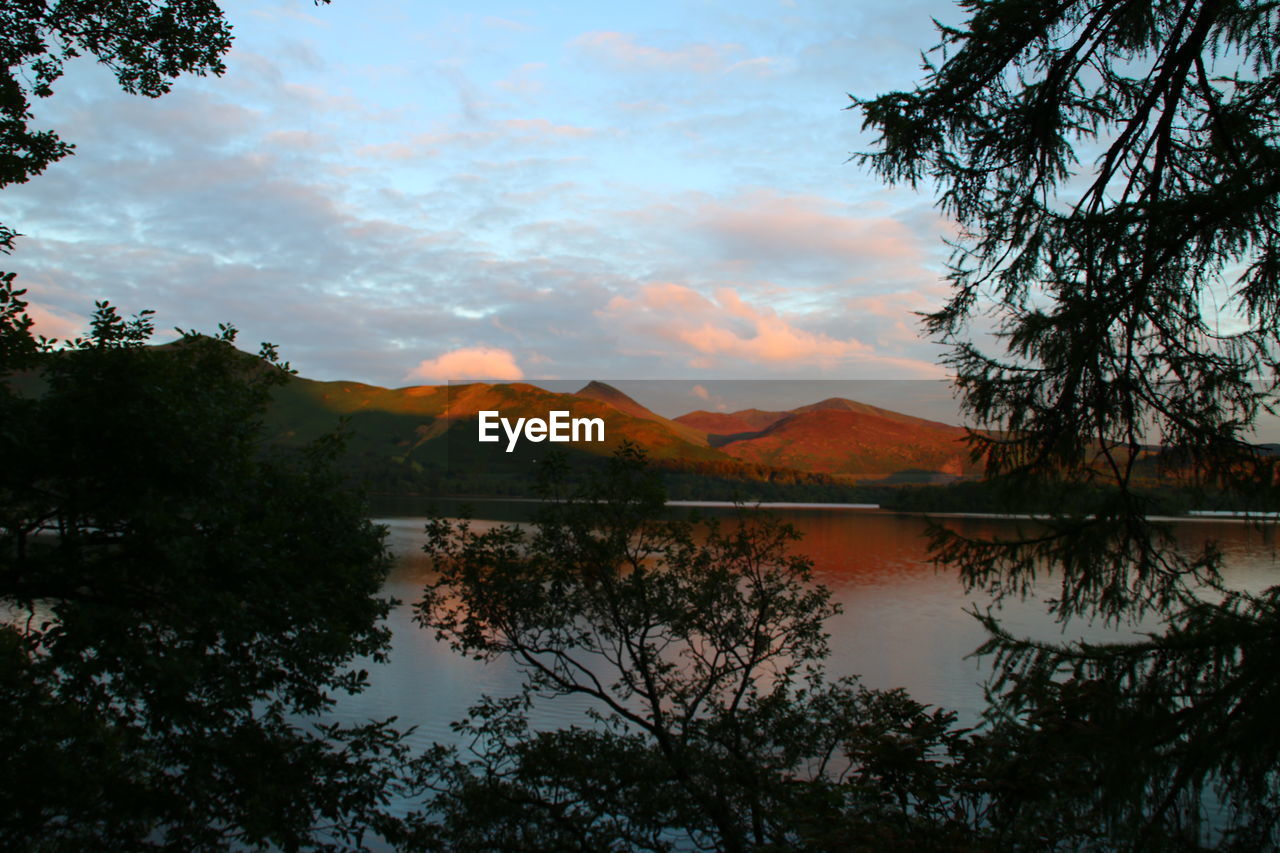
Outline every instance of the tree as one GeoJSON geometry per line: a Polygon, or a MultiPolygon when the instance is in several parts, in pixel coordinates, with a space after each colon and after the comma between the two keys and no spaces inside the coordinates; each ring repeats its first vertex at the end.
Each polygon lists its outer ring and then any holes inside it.
{"type": "Polygon", "coordinates": [[[991,712],[994,739],[1005,738],[1009,772],[1028,774],[1060,797],[1032,802],[1006,796],[1004,820],[1034,824],[1064,845],[1095,843],[1145,848],[1220,843],[1252,850],[1279,843],[1280,741],[1272,725],[1280,673],[1274,662],[1280,586],[1255,595],[1221,588],[1215,548],[1186,553],[1147,512],[1151,504],[1134,487],[1145,464],[1164,462],[1172,475],[1249,495],[1267,509],[1277,506],[1276,456],[1249,443],[1262,412],[1273,411],[1280,374],[1280,167],[1280,7],[1268,1],[963,0],[970,17],[962,27],[941,27],[940,60],[927,60],[921,86],[854,102],[878,139],[861,160],[889,182],[929,183],[961,230],[950,264],[951,300],[924,320],[927,331],[946,344],[965,408],[980,428],[971,438],[990,475],[1011,485],[1015,496],[1098,482],[1091,502],[1000,542],[936,533],[934,555],[996,594],[1019,594],[1048,569],[1061,572],[1060,614],[1126,619],[1153,608],[1168,626],[1142,643],[1068,646],[1022,642],[987,617],[1004,693],[991,712]],[[1094,751],[1081,750],[1085,732],[1093,736],[1094,751]],[[1223,813],[1209,821],[1215,796],[1223,813]]]}
{"type": "Polygon", "coordinates": [[[1280,639],[1280,586],[1259,594],[1228,591],[1221,600],[1191,600],[1167,614],[1167,627],[1138,641],[1073,644],[1032,643],[1015,636],[987,617],[992,636],[984,652],[995,654],[997,676],[983,740],[984,765],[969,768],[995,796],[989,819],[993,834],[1050,839],[1062,849],[1206,850],[1274,850],[1280,841],[1280,741],[1273,722],[1279,714],[1275,650],[1280,639]]]}
{"type": "Polygon", "coordinates": [[[436,795],[397,841],[400,849],[507,850],[667,850],[683,846],[730,851],[772,849],[859,849],[849,839],[865,838],[875,850],[901,844],[966,846],[974,817],[959,794],[958,757],[965,739],[950,713],[920,706],[901,691],[873,692],[848,679],[827,683],[820,669],[827,650],[823,621],[836,610],[824,588],[811,583],[809,561],[789,551],[795,532],[765,515],[747,514],[729,526],[666,519],[660,481],[635,448],[624,447],[606,474],[567,494],[554,470],[548,493],[553,502],[531,531],[508,525],[477,533],[466,522],[430,521],[428,550],[440,575],[418,606],[420,622],[465,655],[513,660],[528,676],[522,696],[483,702],[458,732],[473,743],[468,757],[456,749],[439,749],[419,761],[420,786],[436,795]],[[526,716],[535,696],[590,699],[592,724],[553,731],[533,731],[526,716]]]}
{"type": "Polygon", "coordinates": [[[388,600],[377,597],[387,568],[381,529],[368,521],[361,499],[335,471],[336,438],[325,440],[293,458],[264,446],[260,420],[272,390],[290,373],[267,344],[257,359],[234,350],[234,328],[212,338],[189,333],[167,347],[144,346],[153,331],[149,311],[127,321],[105,302],[98,305],[90,334],[59,349],[34,338],[11,273],[0,279],[0,552],[0,594],[7,616],[0,625],[0,765],[7,782],[0,794],[0,844],[9,850],[285,848],[354,846],[380,819],[400,740],[387,722],[347,727],[322,723],[336,692],[360,690],[367,674],[351,665],[358,655],[378,660],[386,651],[388,600]]]}
{"type": "MultiPolygon", "coordinates": [[[[90,55],[113,71],[123,91],[155,98],[171,91],[172,81],[184,73],[221,75],[226,69],[222,59],[232,45],[231,30],[218,3],[208,0],[22,0],[0,5],[0,163],[0,188],[26,181],[44,171],[52,163],[72,153],[74,146],[61,139],[55,131],[30,129],[32,97],[50,97],[67,60],[90,55]]],[[[15,232],[0,224],[0,250],[10,250],[15,232]]]]}
{"type": "Polygon", "coordinates": [[[1225,485],[1275,485],[1275,459],[1249,445],[1250,430],[1260,412],[1274,408],[1280,368],[1280,133],[1275,42],[1280,9],[1268,2],[1085,0],[1051,3],[965,0],[972,17],[964,28],[942,27],[942,64],[926,63],[927,79],[917,89],[854,102],[877,134],[877,150],[859,157],[887,181],[935,184],[941,208],[962,228],[949,268],[954,293],[946,306],[924,318],[926,330],[953,348],[946,359],[974,423],[997,431],[973,436],[992,476],[1105,479],[1121,486],[1113,504],[1097,506],[1091,527],[1119,539],[1106,587],[1065,588],[1064,604],[1124,606],[1136,597],[1161,596],[1189,566],[1170,563],[1148,545],[1150,529],[1123,532],[1145,507],[1129,488],[1151,443],[1173,449],[1189,470],[1225,485]],[[975,343],[971,321],[988,313],[1004,353],[992,356],[975,343]]]}

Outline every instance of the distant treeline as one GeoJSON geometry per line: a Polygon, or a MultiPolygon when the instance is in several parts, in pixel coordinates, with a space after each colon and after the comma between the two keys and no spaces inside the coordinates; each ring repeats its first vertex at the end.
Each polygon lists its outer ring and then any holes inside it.
{"type": "MultiPolygon", "coordinates": [[[[1106,504],[1108,498],[1116,491],[1105,486],[1063,485],[1056,490],[1047,489],[1030,498],[1025,493],[1015,499],[1012,490],[998,483],[983,481],[964,481],[945,485],[880,487],[883,498],[878,501],[882,508],[908,512],[942,512],[1060,514],[1089,513],[1106,504]]],[[[1174,485],[1152,482],[1134,490],[1136,498],[1144,502],[1146,515],[1182,515],[1195,510],[1244,512],[1265,512],[1276,510],[1269,497],[1260,494],[1256,498],[1238,493],[1229,494],[1213,488],[1174,485]]]]}
{"type": "MultiPolygon", "coordinates": [[[[846,477],[776,468],[738,461],[658,459],[652,465],[662,472],[669,499],[760,502],[864,503],[902,512],[1047,513],[1089,512],[1103,503],[1109,490],[1102,485],[1065,484],[1056,490],[1043,489],[1030,499],[1025,493],[1013,499],[1013,490],[994,482],[967,480],[939,484],[928,482],[938,476],[934,472],[908,471],[886,480],[868,482],[846,477]]],[[[407,460],[402,462],[373,454],[348,453],[344,464],[352,480],[375,494],[391,496],[440,496],[538,497],[538,467],[526,464],[503,470],[474,468],[454,469],[407,460]]],[[[1153,481],[1137,491],[1150,515],[1180,515],[1192,510],[1274,511],[1262,495],[1256,501],[1239,494],[1228,495],[1213,489],[1153,481]]],[[[567,453],[564,462],[570,472],[566,482],[572,483],[605,463],[603,459],[594,455],[567,453]]]]}

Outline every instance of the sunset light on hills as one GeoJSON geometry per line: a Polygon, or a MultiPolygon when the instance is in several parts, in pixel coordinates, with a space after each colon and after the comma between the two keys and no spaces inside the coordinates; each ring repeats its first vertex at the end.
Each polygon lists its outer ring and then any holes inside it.
{"type": "Polygon", "coordinates": [[[396,851],[1049,851],[1280,850],[1280,169],[1280,4],[1271,0],[732,0],[632,3],[387,0],[27,0],[0,3],[0,774],[23,783],[0,787],[0,850],[396,851]]]}

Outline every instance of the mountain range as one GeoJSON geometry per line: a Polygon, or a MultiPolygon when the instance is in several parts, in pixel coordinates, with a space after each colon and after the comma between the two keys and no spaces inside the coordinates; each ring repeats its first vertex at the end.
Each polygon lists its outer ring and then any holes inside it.
{"type": "Polygon", "coordinates": [[[978,473],[969,460],[964,429],[836,397],[786,411],[746,410],[728,413],[696,411],[669,420],[610,385],[593,381],[571,394],[553,392],[525,383],[418,386],[390,389],[353,382],[322,382],[296,377],[277,392],[267,423],[275,439],[286,444],[303,442],[333,428],[339,417],[348,419],[349,454],[363,471],[379,471],[379,479],[418,478],[431,471],[445,472],[457,487],[482,477],[520,472],[544,453],[548,445],[524,443],[513,453],[505,453],[505,443],[482,445],[476,441],[478,412],[493,410],[508,419],[546,417],[549,411],[565,410],[574,417],[601,418],[605,424],[605,442],[557,445],[572,455],[598,458],[611,453],[625,440],[641,447],[648,456],[669,468],[732,478],[775,481],[804,474],[815,480],[846,483],[882,481],[948,481],[978,473]]]}

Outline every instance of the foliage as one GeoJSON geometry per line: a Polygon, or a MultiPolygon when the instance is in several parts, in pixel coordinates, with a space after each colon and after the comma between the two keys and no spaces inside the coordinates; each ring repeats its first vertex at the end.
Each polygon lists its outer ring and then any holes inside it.
{"type": "Polygon", "coordinates": [[[970,17],[962,27],[941,27],[942,41],[918,88],[854,102],[879,140],[861,160],[890,182],[931,183],[960,230],[950,264],[951,300],[924,320],[928,331],[952,348],[947,359],[978,432],[970,439],[992,475],[1018,495],[1068,494],[1086,498],[1014,538],[986,541],[937,530],[933,554],[996,595],[1024,595],[1037,577],[1059,573],[1058,613],[1128,621],[1147,613],[1163,623],[1146,641],[1101,646],[1030,643],[985,616],[1000,677],[993,683],[984,777],[995,793],[992,827],[1066,848],[1197,849],[1205,845],[1251,850],[1280,845],[1275,639],[1280,621],[1275,586],[1256,594],[1222,588],[1216,548],[1184,552],[1152,514],[1159,504],[1138,488],[1142,457],[1150,444],[1163,444],[1184,488],[1213,483],[1264,509],[1277,506],[1277,456],[1249,442],[1258,414],[1274,408],[1280,373],[1280,123],[1279,6],[1268,1],[963,0],[970,17]]]}
{"type": "MultiPolygon", "coordinates": [[[[953,348],[947,360],[974,423],[998,430],[972,436],[992,475],[1118,482],[1127,499],[1097,508],[1064,526],[1062,536],[1105,536],[1117,543],[1097,599],[1063,599],[1068,609],[1167,597],[1195,565],[1173,565],[1143,547],[1145,501],[1125,492],[1146,443],[1174,447],[1205,479],[1266,486],[1275,502],[1275,458],[1247,444],[1256,414],[1274,403],[1280,356],[1280,91],[1275,49],[1280,7],[1268,2],[1088,0],[1036,4],[1017,0],[964,0],[971,17],[963,28],[942,27],[941,63],[926,62],[927,79],[917,89],[854,102],[878,137],[877,150],[860,158],[888,181],[933,182],[942,208],[962,229],[950,264],[951,302],[926,318],[926,329],[953,348]],[[974,331],[995,333],[1004,354],[992,355],[975,342],[974,331]],[[974,318],[990,315],[991,327],[974,329],[974,318]]],[[[1011,550],[1001,573],[1029,572],[1034,561],[1011,550]]]]}
{"type": "Polygon", "coordinates": [[[381,659],[389,637],[379,622],[391,604],[377,596],[387,568],[381,530],[367,520],[360,498],[339,484],[332,462],[338,446],[332,438],[290,458],[263,453],[260,421],[271,390],[289,375],[268,344],[258,359],[237,352],[229,326],[213,338],[190,334],[165,348],[144,346],[153,331],[149,311],[126,321],[107,303],[99,303],[90,334],[54,351],[48,341],[32,341],[21,292],[6,275],[0,288],[0,443],[0,596],[8,614],[0,625],[0,760],[7,783],[0,795],[0,842],[8,849],[224,849],[358,844],[366,829],[378,823],[400,737],[384,723],[345,727],[317,723],[337,692],[360,690],[366,674],[350,665],[357,655],[381,659]]]}
{"type": "Polygon", "coordinates": [[[605,476],[566,494],[554,475],[548,487],[554,502],[531,530],[505,524],[479,533],[466,522],[432,519],[427,547],[440,575],[419,604],[419,620],[465,655],[512,659],[527,675],[523,696],[484,702],[458,730],[471,751],[439,750],[420,761],[421,787],[436,794],[399,846],[469,850],[664,850],[690,843],[699,849],[850,849],[847,839],[864,836],[890,842],[960,837],[966,816],[956,793],[956,754],[965,738],[950,713],[924,708],[899,691],[870,692],[849,679],[827,683],[820,668],[827,651],[823,622],[836,610],[825,589],[811,583],[809,562],[789,550],[795,531],[765,515],[745,515],[732,526],[666,519],[658,475],[634,448],[623,448],[605,476]],[[534,697],[588,699],[593,726],[547,731],[531,730],[527,714],[534,697]]]}
{"type": "MultiPolygon", "coordinates": [[[[110,69],[125,92],[155,98],[169,92],[174,79],[185,73],[221,75],[225,70],[222,58],[232,46],[231,28],[215,0],[39,0],[35,2],[11,2],[0,5],[0,147],[0,187],[25,182],[72,152],[74,146],[61,139],[54,130],[32,130],[32,97],[50,97],[67,61],[89,55],[110,69]]],[[[16,234],[0,224],[0,250],[8,251],[16,234]]]]}
{"type": "Polygon", "coordinates": [[[992,686],[999,696],[990,713],[985,745],[993,763],[982,772],[999,792],[991,824],[1053,839],[1059,847],[1103,846],[1112,849],[1273,849],[1280,840],[1280,738],[1274,723],[1280,713],[1274,656],[1280,637],[1280,586],[1260,594],[1223,591],[1220,600],[1189,599],[1165,629],[1140,641],[1062,646],[1019,640],[988,616],[984,619],[993,636],[984,651],[994,654],[999,678],[992,686]]]}

